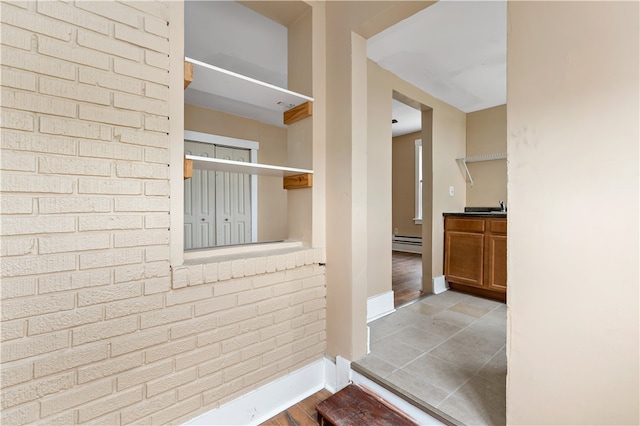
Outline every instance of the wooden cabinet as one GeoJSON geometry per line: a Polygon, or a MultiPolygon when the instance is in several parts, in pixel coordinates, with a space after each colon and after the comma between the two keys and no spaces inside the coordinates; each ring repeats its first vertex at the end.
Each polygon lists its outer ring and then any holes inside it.
{"type": "Polygon", "coordinates": [[[507,277],[506,269],[507,231],[507,219],[490,217],[471,217],[461,216],[445,216],[444,261],[445,277],[452,289],[500,300],[506,300],[507,277]]]}

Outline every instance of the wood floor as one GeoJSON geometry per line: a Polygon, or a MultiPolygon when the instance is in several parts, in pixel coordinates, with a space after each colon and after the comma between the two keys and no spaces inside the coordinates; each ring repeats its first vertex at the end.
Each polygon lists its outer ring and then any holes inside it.
{"type": "Polygon", "coordinates": [[[421,254],[398,252],[394,251],[392,254],[392,289],[394,292],[394,307],[397,308],[417,299],[423,296],[422,287],[422,258],[421,254]]]}
{"type": "Polygon", "coordinates": [[[328,390],[323,389],[298,403],[261,424],[260,426],[314,426],[318,425],[316,409],[315,408],[317,404],[332,395],[328,390]]]}

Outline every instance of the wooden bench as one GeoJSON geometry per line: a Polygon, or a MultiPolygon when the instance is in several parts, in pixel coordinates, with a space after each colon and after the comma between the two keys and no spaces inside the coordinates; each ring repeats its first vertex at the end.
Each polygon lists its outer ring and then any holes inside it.
{"type": "Polygon", "coordinates": [[[418,426],[418,424],[382,399],[353,384],[346,387],[320,403],[316,407],[319,426],[345,426],[349,425],[358,426],[364,425],[369,426],[418,426]]]}

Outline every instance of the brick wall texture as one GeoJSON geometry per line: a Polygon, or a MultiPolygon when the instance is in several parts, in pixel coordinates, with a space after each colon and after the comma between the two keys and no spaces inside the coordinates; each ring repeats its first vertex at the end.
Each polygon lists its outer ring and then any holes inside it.
{"type": "Polygon", "coordinates": [[[153,424],[180,423],[201,414],[322,357],[325,350],[325,275],[319,250],[304,249],[172,267],[169,261],[169,89],[169,10],[167,2],[74,1],[4,1],[0,3],[1,165],[1,424],[153,424]]]}

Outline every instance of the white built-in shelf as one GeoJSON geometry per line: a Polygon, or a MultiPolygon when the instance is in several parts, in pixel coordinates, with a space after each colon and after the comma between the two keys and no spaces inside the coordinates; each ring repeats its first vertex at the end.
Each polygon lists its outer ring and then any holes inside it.
{"type": "Polygon", "coordinates": [[[282,177],[292,176],[302,174],[312,174],[313,170],[294,168],[272,165],[245,162],[190,155],[186,155],[185,158],[193,161],[193,168],[203,170],[227,172],[251,174],[271,176],[282,177]]]}
{"type": "Polygon", "coordinates": [[[469,180],[470,186],[473,187],[474,182],[470,172],[467,166],[467,163],[475,162],[488,161],[503,159],[507,159],[507,155],[506,151],[501,153],[495,153],[466,157],[456,158],[456,160],[461,162],[463,165],[469,180]]]}
{"type": "Polygon", "coordinates": [[[486,154],[474,156],[457,158],[456,160],[461,161],[468,163],[473,162],[488,161],[502,159],[507,159],[507,155],[506,151],[501,153],[496,153],[486,154]]]}
{"type": "Polygon", "coordinates": [[[313,98],[264,82],[230,71],[190,58],[184,60],[193,64],[193,80],[186,90],[194,90],[226,98],[267,109],[282,112],[309,101],[313,101],[313,98]]]}

